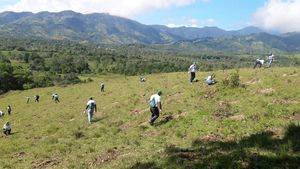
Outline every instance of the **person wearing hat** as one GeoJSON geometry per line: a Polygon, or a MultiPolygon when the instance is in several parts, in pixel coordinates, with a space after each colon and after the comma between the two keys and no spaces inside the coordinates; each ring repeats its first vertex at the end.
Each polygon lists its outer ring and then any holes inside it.
{"type": "Polygon", "coordinates": [[[189,72],[190,74],[190,82],[191,84],[194,80],[196,76],[197,66],[196,68],[196,63],[195,62],[191,65],[190,65],[188,74],[189,72]]]}
{"type": "Polygon", "coordinates": [[[87,103],[86,108],[86,112],[88,116],[88,121],[91,125],[92,122],[93,114],[95,112],[97,112],[97,107],[96,103],[93,99],[92,96],[87,103]]]}
{"type": "Polygon", "coordinates": [[[10,135],[11,133],[11,127],[9,122],[8,122],[4,124],[3,129],[3,133],[6,135],[10,135]]]}
{"type": "Polygon", "coordinates": [[[162,111],[162,107],[161,100],[162,91],[158,91],[158,92],[150,97],[149,103],[150,107],[151,117],[150,122],[149,120],[150,125],[153,125],[155,121],[159,116],[160,112],[162,111]]]}

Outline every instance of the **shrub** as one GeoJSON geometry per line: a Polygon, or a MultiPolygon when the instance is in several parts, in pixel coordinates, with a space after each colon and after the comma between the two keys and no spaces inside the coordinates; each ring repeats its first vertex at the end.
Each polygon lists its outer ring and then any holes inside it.
{"type": "Polygon", "coordinates": [[[239,73],[237,70],[236,72],[232,72],[229,76],[222,80],[222,85],[226,87],[230,87],[235,88],[240,86],[241,85],[240,80],[239,73]]]}

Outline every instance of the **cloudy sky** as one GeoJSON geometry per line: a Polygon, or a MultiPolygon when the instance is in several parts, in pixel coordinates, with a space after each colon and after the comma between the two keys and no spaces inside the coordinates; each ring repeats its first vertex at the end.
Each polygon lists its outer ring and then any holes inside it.
{"type": "Polygon", "coordinates": [[[163,24],[171,27],[182,26],[202,27],[205,26],[217,26],[226,30],[237,29],[251,25],[257,26],[267,30],[283,32],[289,32],[300,31],[300,0],[0,0],[0,11],[29,11],[33,12],[46,11],[56,12],[66,10],[71,10],[83,13],[104,12],[133,19],[145,24],[163,24]]]}

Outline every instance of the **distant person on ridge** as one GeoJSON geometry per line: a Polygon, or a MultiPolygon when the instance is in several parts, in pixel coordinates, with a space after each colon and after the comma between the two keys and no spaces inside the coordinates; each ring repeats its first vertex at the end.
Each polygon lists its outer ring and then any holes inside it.
{"type": "Polygon", "coordinates": [[[30,97],[26,97],[27,101],[26,100],[27,105],[30,101],[30,97]]]}
{"type": "Polygon", "coordinates": [[[105,86],[104,82],[101,82],[100,87],[100,91],[103,92],[105,91],[105,86]]]}
{"type": "Polygon", "coordinates": [[[60,102],[59,97],[59,95],[55,93],[53,94],[52,95],[52,100],[56,101],[54,102],[56,103],[60,102]]]}
{"type": "Polygon", "coordinates": [[[253,68],[254,69],[258,66],[260,69],[264,63],[264,60],[260,59],[257,59],[253,68]]]}
{"type": "Polygon", "coordinates": [[[152,125],[153,125],[155,121],[159,116],[159,115],[162,110],[161,98],[162,92],[160,91],[158,91],[158,93],[151,96],[149,102],[150,109],[152,116],[151,114],[151,118],[149,122],[151,126],[152,125]]]}
{"type": "Polygon", "coordinates": [[[88,122],[91,124],[92,123],[93,115],[94,112],[97,112],[97,107],[96,103],[93,99],[92,96],[87,103],[86,108],[86,112],[88,116],[88,122]]]}
{"type": "Polygon", "coordinates": [[[7,109],[8,115],[11,115],[12,109],[10,105],[8,105],[7,109]]]}
{"type": "Polygon", "coordinates": [[[6,135],[10,135],[11,133],[11,126],[9,122],[8,122],[4,124],[3,129],[3,133],[6,135]]]}
{"type": "Polygon", "coordinates": [[[140,78],[140,82],[142,83],[146,82],[146,78],[142,76],[140,78]]]}
{"type": "Polygon", "coordinates": [[[39,103],[40,96],[39,95],[35,95],[35,102],[38,102],[39,103]]]}
{"type": "Polygon", "coordinates": [[[4,116],[4,114],[0,109],[0,118],[4,116]]]}
{"type": "Polygon", "coordinates": [[[195,62],[191,65],[190,65],[188,74],[189,72],[190,74],[190,82],[191,84],[194,80],[196,76],[197,67],[195,62]]]}
{"type": "Polygon", "coordinates": [[[214,85],[216,82],[214,78],[215,78],[215,75],[213,74],[209,76],[205,79],[206,84],[209,85],[214,85]]]}
{"type": "Polygon", "coordinates": [[[268,64],[268,68],[270,68],[274,60],[274,56],[271,52],[270,55],[268,57],[268,62],[269,60],[268,64]]]}

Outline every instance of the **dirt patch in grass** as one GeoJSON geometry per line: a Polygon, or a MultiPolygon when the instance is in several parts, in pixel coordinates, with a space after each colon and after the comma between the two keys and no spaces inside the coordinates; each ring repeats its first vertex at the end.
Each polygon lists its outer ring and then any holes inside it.
{"type": "Polygon", "coordinates": [[[12,156],[12,158],[23,159],[26,155],[26,153],[22,151],[22,152],[17,153],[12,156]]]}
{"type": "Polygon", "coordinates": [[[293,113],[293,119],[299,121],[300,121],[300,110],[293,113]]]}
{"type": "Polygon", "coordinates": [[[39,169],[52,168],[60,163],[61,162],[57,159],[59,158],[50,158],[52,159],[48,159],[40,162],[36,162],[32,167],[34,169],[39,169]]]}
{"type": "Polygon", "coordinates": [[[245,116],[242,114],[238,115],[237,115],[229,117],[229,119],[236,121],[240,121],[245,119],[245,116]]]}
{"type": "Polygon", "coordinates": [[[218,119],[228,118],[228,117],[232,116],[233,112],[232,114],[232,108],[231,104],[227,101],[223,101],[219,102],[217,106],[215,107],[217,107],[213,114],[214,117],[218,119]]]}
{"type": "Polygon", "coordinates": [[[116,147],[115,148],[107,150],[107,151],[98,156],[94,158],[93,162],[90,163],[90,166],[95,166],[110,162],[114,160],[116,160],[120,153],[119,152],[116,147]]]}
{"type": "Polygon", "coordinates": [[[258,91],[258,93],[263,94],[270,94],[276,91],[274,90],[276,89],[270,88],[266,88],[268,89],[262,89],[258,91]]]}
{"type": "Polygon", "coordinates": [[[287,104],[298,104],[299,102],[295,100],[283,99],[275,99],[275,101],[274,99],[272,103],[274,104],[278,104],[282,105],[287,104]]]}
{"type": "Polygon", "coordinates": [[[130,111],[130,114],[135,115],[139,115],[148,111],[150,111],[148,107],[147,109],[140,110],[136,109],[130,111]]]}
{"type": "Polygon", "coordinates": [[[211,89],[213,90],[209,90],[204,93],[204,97],[205,99],[209,99],[214,98],[217,92],[217,89],[211,89]]]}
{"type": "Polygon", "coordinates": [[[255,84],[262,82],[261,81],[261,80],[257,78],[253,79],[252,79],[244,84],[248,85],[255,84]]]}
{"type": "Polygon", "coordinates": [[[208,134],[210,135],[206,135],[202,137],[197,139],[196,142],[198,141],[199,142],[215,142],[220,141],[224,138],[222,136],[215,134],[208,134]]]}

